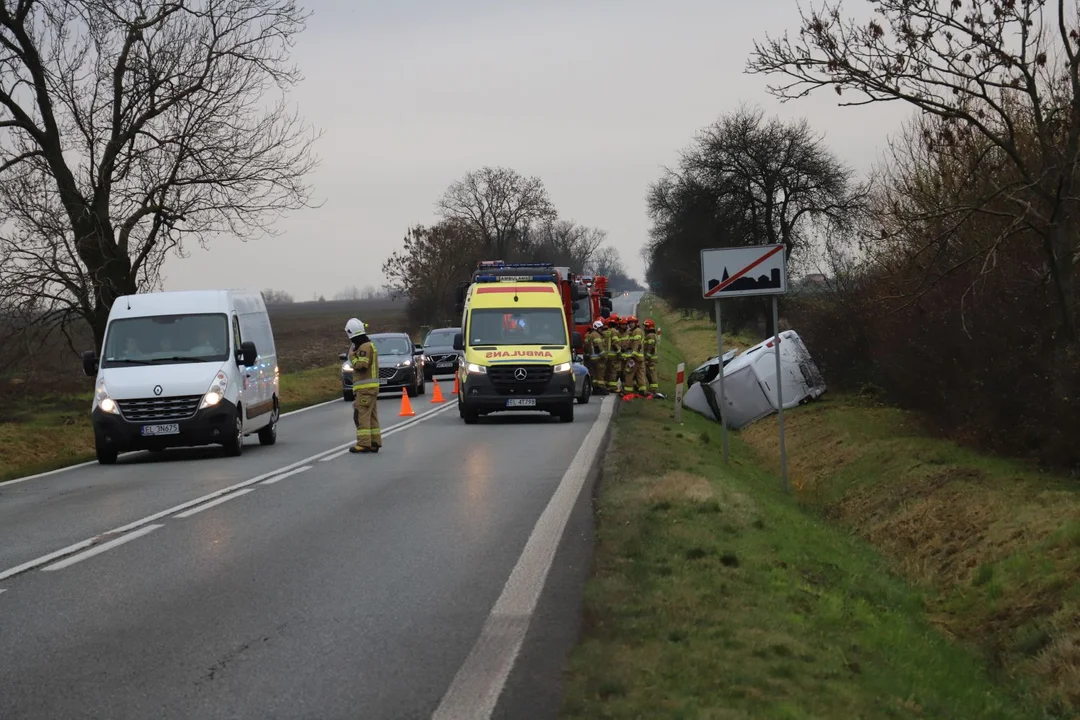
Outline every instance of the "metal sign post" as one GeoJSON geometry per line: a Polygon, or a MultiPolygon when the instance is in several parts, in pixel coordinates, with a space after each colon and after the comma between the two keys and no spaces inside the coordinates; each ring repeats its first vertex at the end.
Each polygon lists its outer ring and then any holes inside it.
{"type": "Polygon", "coordinates": [[[680,362],[677,366],[677,374],[675,390],[674,418],[677,424],[681,424],[682,418],[683,395],[684,383],[684,376],[685,364],[680,362]]]}
{"type": "Polygon", "coordinates": [[[778,297],[774,295],[772,299],[772,308],[774,331],[774,345],[776,376],[776,383],[779,435],[779,451],[781,464],[782,486],[784,493],[788,492],[788,481],[784,425],[784,409],[781,372],[780,335],[778,324],[778,297]]]}
{"type": "Polygon", "coordinates": [[[719,372],[719,405],[722,430],[724,461],[728,461],[729,454],[725,408],[726,404],[721,314],[721,300],[733,297],[772,296],[772,305],[774,332],[774,351],[776,355],[776,400],[779,424],[779,446],[783,489],[788,492],[788,484],[783,415],[783,402],[777,296],[785,294],[787,289],[786,260],[785,246],[781,244],[707,249],[701,251],[702,290],[704,299],[715,299],[719,372]]]}
{"type": "Polygon", "coordinates": [[[725,463],[729,463],[729,448],[727,427],[725,420],[726,414],[725,410],[726,406],[724,384],[724,374],[721,311],[721,300],[715,299],[715,306],[718,346],[718,358],[719,398],[718,407],[720,411],[720,422],[722,430],[722,440],[723,458],[725,463]]]}

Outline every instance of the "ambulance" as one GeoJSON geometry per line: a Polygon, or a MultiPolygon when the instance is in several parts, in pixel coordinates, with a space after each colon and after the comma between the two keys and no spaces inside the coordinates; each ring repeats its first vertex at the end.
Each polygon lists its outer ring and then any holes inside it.
{"type": "Polygon", "coordinates": [[[458,412],[466,424],[475,424],[481,415],[510,411],[547,411],[566,423],[574,420],[575,382],[572,366],[574,351],[582,348],[582,336],[568,323],[563,300],[564,274],[557,268],[540,264],[510,264],[494,261],[498,265],[480,266],[467,287],[460,288],[457,306],[462,315],[461,331],[455,336],[454,348],[465,353],[458,369],[458,412]]]}

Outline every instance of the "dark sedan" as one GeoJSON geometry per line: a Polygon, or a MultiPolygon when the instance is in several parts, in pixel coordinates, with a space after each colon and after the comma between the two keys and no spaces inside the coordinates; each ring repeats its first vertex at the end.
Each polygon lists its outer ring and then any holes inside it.
{"type": "MultiPolygon", "coordinates": [[[[414,345],[407,333],[376,333],[369,336],[376,349],[378,356],[380,391],[399,391],[404,387],[410,397],[424,394],[426,389],[424,350],[414,345]]],[[[353,372],[346,353],[341,353],[338,358],[344,362],[341,369],[342,391],[344,400],[352,401],[354,397],[353,388],[353,372]]]]}
{"type": "Polygon", "coordinates": [[[433,375],[454,374],[457,370],[459,361],[462,353],[453,347],[454,338],[461,328],[437,328],[430,331],[424,341],[423,351],[427,359],[425,371],[426,379],[431,380],[433,375]]]}

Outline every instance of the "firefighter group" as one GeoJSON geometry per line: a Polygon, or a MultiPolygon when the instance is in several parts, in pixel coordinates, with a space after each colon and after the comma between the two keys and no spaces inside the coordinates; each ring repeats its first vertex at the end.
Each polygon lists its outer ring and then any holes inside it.
{"type": "Polygon", "coordinates": [[[612,313],[608,318],[596,320],[584,339],[586,363],[593,378],[595,389],[612,393],[621,393],[625,396],[653,397],[659,393],[658,362],[658,337],[653,319],[645,319],[640,327],[634,315],[622,317],[612,313]]]}

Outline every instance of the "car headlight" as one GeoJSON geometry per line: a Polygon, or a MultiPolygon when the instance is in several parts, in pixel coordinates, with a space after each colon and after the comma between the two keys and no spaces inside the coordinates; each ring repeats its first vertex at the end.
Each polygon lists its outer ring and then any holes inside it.
{"type": "Polygon", "coordinates": [[[119,410],[117,404],[109,395],[104,382],[104,377],[99,382],[95,392],[94,407],[99,409],[103,412],[109,414],[119,414],[119,410]]]}
{"type": "Polygon", "coordinates": [[[341,368],[342,372],[347,372],[351,373],[353,370],[352,364],[347,361],[343,363],[341,368]]]}
{"type": "Polygon", "coordinates": [[[554,366],[553,371],[555,373],[566,373],[570,372],[572,368],[571,363],[562,363],[554,366]]]}
{"type": "Polygon", "coordinates": [[[216,376],[207,392],[206,392],[200,405],[200,409],[210,408],[219,404],[224,398],[228,382],[228,378],[224,372],[219,372],[216,376]]]}
{"type": "Polygon", "coordinates": [[[412,364],[412,360],[410,359],[406,359],[399,363],[398,367],[410,367],[412,364]]]}
{"type": "Polygon", "coordinates": [[[483,366],[473,363],[467,363],[466,369],[468,373],[481,374],[486,374],[487,370],[485,366],[483,366]]]}

